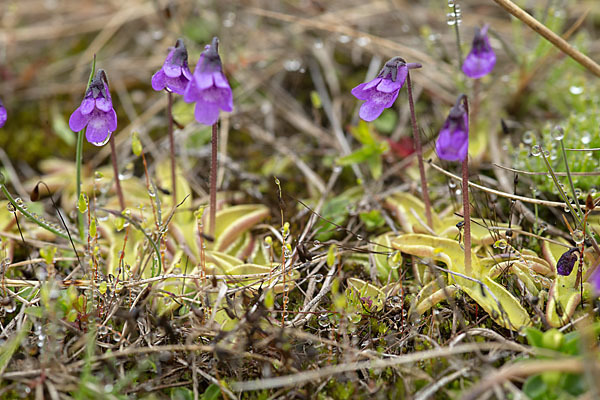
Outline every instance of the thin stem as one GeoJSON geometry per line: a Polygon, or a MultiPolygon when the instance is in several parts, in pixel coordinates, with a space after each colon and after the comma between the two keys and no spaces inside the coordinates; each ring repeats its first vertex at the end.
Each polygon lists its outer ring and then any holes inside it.
{"type": "Polygon", "coordinates": [[[469,175],[468,168],[468,153],[462,163],[462,184],[463,204],[464,226],[464,240],[465,254],[464,258],[465,270],[466,275],[471,275],[471,242],[470,219],[470,213],[469,192],[468,179],[469,175]]]}
{"type": "Polygon", "coordinates": [[[120,183],[117,161],[117,155],[115,146],[114,141],[114,135],[111,135],[111,138],[109,139],[111,150],[111,156],[113,169],[115,178],[116,188],[117,193],[120,205],[121,211],[125,210],[125,202],[120,183]]]}
{"type": "MultiPolygon", "coordinates": [[[[468,151],[462,163],[462,185],[463,205],[464,227],[464,242],[465,252],[464,261],[466,274],[470,276],[471,272],[471,245],[470,214],[469,191],[469,187],[468,156],[468,151]]],[[[469,110],[469,103],[467,97],[463,95],[462,100],[465,110],[467,116],[468,126],[471,126],[471,116],[469,110]]]]}
{"type": "Polygon", "coordinates": [[[412,91],[412,86],[410,76],[410,69],[407,75],[407,83],[408,97],[411,116],[411,122],[416,151],[418,160],[421,182],[421,186],[424,204],[425,204],[425,212],[428,226],[432,229],[434,229],[431,211],[431,204],[428,192],[427,181],[425,173],[420,135],[418,131],[416,116],[414,106],[412,91]]]}
{"type": "Polygon", "coordinates": [[[462,51],[460,34],[459,29],[459,16],[457,13],[457,4],[455,1],[453,5],[454,21],[455,21],[454,26],[457,48],[458,64],[458,68],[460,69],[462,65],[463,61],[463,56],[462,51]]]}
{"type": "Polygon", "coordinates": [[[217,174],[218,162],[217,158],[218,144],[218,136],[217,123],[212,125],[211,150],[211,159],[210,182],[210,210],[209,219],[210,223],[209,228],[210,226],[209,232],[210,236],[214,236],[215,229],[216,225],[216,205],[217,183],[217,174]]]}
{"type": "MultiPolygon", "coordinates": [[[[81,186],[82,182],[81,177],[81,173],[83,153],[83,139],[84,129],[78,132],[76,148],[76,201],[80,201],[79,200],[81,193],[81,186]]],[[[85,236],[84,227],[84,217],[82,213],[78,212],[78,227],[81,240],[83,241],[85,236]]],[[[86,93],[92,80],[95,73],[96,59],[96,55],[94,54],[91,71],[89,76],[88,81],[86,88],[86,93]]]]}
{"type": "Polygon", "coordinates": [[[498,4],[514,16],[522,21],[564,53],[568,55],[591,72],[600,77],[600,66],[586,55],[580,52],[566,41],[538,21],[510,0],[493,0],[498,4]]]}
{"type": "Polygon", "coordinates": [[[573,197],[575,200],[576,207],[580,217],[581,218],[584,214],[579,203],[578,198],[576,195],[574,184],[570,173],[570,169],[568,163],[566,151],[565,149],[563,140],[561,138],[560,143],[562,152],[565,165],[566,169],[566,175],[567,175],[573,197]]]}
{"type": "MultiPolygon", "coordinates": [[[[84,129],[78,132],[76,148],[76,201],[79,201],[81,194],[81,173],[82,163],[83,143],[84,129]]],[[[78,211],[77,213],[78,219],[78,228],[80,237],[83,241],[85,233],[84,222],[84,217],[82,213],[78,211]]]]}
{"type": "Polygon", "coordinates": [[[172,110],[173,100],[172,93],[168,91],[168,105],[167,109],[168,125],[168,129],[170,144],[171,170],[172,190],[173,206],[177,205],[176,180],[176,173],[175,152],[175,148],[173,128],[173,119],[172,110]]]}

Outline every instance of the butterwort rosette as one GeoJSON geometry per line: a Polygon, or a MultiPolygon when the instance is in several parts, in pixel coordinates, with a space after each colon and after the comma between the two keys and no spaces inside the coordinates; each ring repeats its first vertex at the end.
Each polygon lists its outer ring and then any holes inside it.
{"type": "Polygon", "coordinates": [[[216,123],[218,119],[220,110],[231,112],[233,109],[233,98],[231,88],[222,70],[222,65],[220,57],[218,53],[218,39],[216,36],[212,41],[211,45],[207,45],[201,55],[197,64],[192,78],[185,90],[184,95],[184,101],[189,103],[196,102],[195,111],[195,117],[198,122],[207,125],[212,125],[216,123]]]}
{"type": "Polygon", "coordinates": [[[351,92],[357,99],[366,101],[361,106],[359,112],[360,118],[366,121],[373,121],[379,117],[385,108],[391,107],[397,98],[400,90],[406,81],[409,69],[420,68],[420,64],[412,63],[406,63],[401,57],[395,57],[386,62],[386,63],[376,78],[368,82],[356,86],[351,92]]]}
{"type": "Polygon", "coordinates": [[[86,128],[86,137],[87,141],[96,146],[101,146],[107,143],[110,138],[111,133],[115,131],[117,127],[117,117],[113,106],[105,71],[100,68],[92,80],[81,104],[71,115],[69,121],[69,126],[74,132],[78,132],[86,128]]]}
{"type": "Polygon", "coordinates": [[[462,68],[463,72],[469,77],[475,79],[483,77],[492,71],[496,62],[496,56],[490,44],[487,32],[490,25],[486,24],[481,29],[477,28],[473,40],[471,50],[464,61],[462,68]]]}
{"type": "Polygon", "coordinates": [[[166,89],[176,94],[183,95],[188,84],[192,78],[188,65],[188,53],[182,39],[177,39],[175,47],[171,48],[161,69],[154,74],[151,81],[154,90],[159,91],[166,89]]]}
{"type": "Polygon", "coordinates": [[[0,128],[4,126],[7,120],[7,111],[3,104],[1,100],[0,101],[0,128]]]}
{"type": "Polygon", "coordinates": [[[468,152],[469,130],[468,114],[465,107],[466,96],[461,95],[451,110],[441,130],[436,143],[436,152],[441,159],[449,161],[463,161],[466,157],[468,152]]]}

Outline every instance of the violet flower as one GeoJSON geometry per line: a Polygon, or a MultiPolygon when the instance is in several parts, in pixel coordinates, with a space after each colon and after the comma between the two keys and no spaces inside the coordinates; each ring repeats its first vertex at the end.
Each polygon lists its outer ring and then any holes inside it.
{"type": "Polygon", "coordinates": [[[117,117],[112,102],[109,90],[107,78],[104,70],[100,69],[92,80],[81,104],[71,115],[69,121],[69,126],[74,132],[78,132],[82,130],[87,126],[86,131],[86,137],[87,141],[96,146],[101,146],[107,143],[110,138],[111,133],[115,131],[117,127],[117,117]]]}
{"type": "Polygon", "coordinates": [[[490,25],[486,24],[481,29],[477,28],[472,43],[472,49],[464,61],[462,68],[463,72],[469,77],[475,79],[483,77],[492,71],[496,62],[496,56],[489,42],[487,32],[490,25]]]}
{"type": "Polygon", "coordinates": [[[596,268],[596,269],[589,278],[588,280],[591,284],[593,289],[593,291],[596,295],[596,296],[600,295],[600,268],[596,268]]]}
{"type": "Polygon", "coordinates": [[[408,65],[401,57],[395,57],[386,62],[386,63],[376,78],[368,82],[360,84],[350,91],[357,99],[366,101],[361,106],[359,112],[360,118],[366,121],[372,121],[379,117],[385,108],[391,107],[398,96],[400,90],[404,84],[408,74],[409,67],[416,66],[416,64],[408,65]]]}
{"type": "Polygon", "coordinates": [[[468,153],[469,129],[468,115],[465,109],[464,100],[464,95],[460,95],[456,103],[452,108],[441,130],[438,138],[436,142],[436,151],[441,159],[449,161],[460,161],[464,160],[468,153]]]}
{"type": "Polygon", "coordinates": [[[0,101],[0,128],[4,126],[7,120],[7,111],[3,104],[1,100],[0,101]]]}
{"type": "Polygon", "coordinates": [[[151,83],[154,90],[159,91],[166,89],[176,94],[183,95],[186,88],[192,77],[191,73],[188,66],[188,53],[182,39],[177,39],[175,47],[171,48],[161,69],[153,75],[151,83]]]}
{"type": "Polygon", "coordinates": [[[575,247],[568,250],[562,254],[557,263],[556,267],[558,275],[566,276],[570,275],[578,258],[579,249],[575,247]]]}
{"type": "Polygon", "coordinates": [[[198,122],[207,125],[212,125],[216,123],[218,119],[220,110],[231,112],[233,108],[232,90],[222,70],[222,64],[218,52],[218,38],[214,37],[211,45],[207,45],[201,55],[197,64],[192,78],[185,90],[184,95],[184,101],[189,103],[196,102],[195,111],[195,117],[198,122]]]}

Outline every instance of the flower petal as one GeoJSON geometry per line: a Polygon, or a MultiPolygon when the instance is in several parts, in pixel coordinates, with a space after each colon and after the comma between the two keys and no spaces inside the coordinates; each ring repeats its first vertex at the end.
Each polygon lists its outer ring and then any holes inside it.
{"type": "Polygon", "coordinates": [[[151,80],[152,87],[155,91],[159,91],[163,90],[166,86],[166,77],[162,68],[154,74],[151,80]]]}
{"type": "Polygon", "coordinates": [[[383,111],[385,107],[380,103],[372,101],[367,101],[362,104],[359,111],[359,115],[361,119],[368,122],[372,121],[379,117],[383,111]]]}
{"type": "Polygon", "coordinates": [[[86,131],[86,137],[87,141],[96,146],[101,146],[107,142],[110,137],[109,123],[110,117],[108,117],[106,113],[94,113],[93,117],[89,121],[86,131]]]}
{"type": "Polygon", "coordinates": [[[213,73],[213,77],[215,85],[220,88],[229,89],[230,89],[230,86],[225,76],[222,72],[218,71],[218,72],[213,73]]]}
{"type": "Polygon", "coordinates": [[[0,128],[4,126],[7,120],[7,111],[5,107],[1,106],[0,107],[0,128]]]}
{"type": "Polygon", "coordinates": [[[372,88],[374,88],[384,79],[379,77],[367,82],[363,88],[364,90],[368,90],[372,88]]]}
{"type": "Polygon", "coordinates": [[[112,102],[110,99],[107,99],[102,97],[98,97],[96,100],[95,104],[96,106],[100,111],[107,112],[113,109],[112,102]]]}
{"type": "Polygon", "coordinates": [[[95,106],[95,102],[93,98],[91,97],[87,97],[89,98],[84,98],[84,99],[81,104],[80,109],[81,113],[85,115],[86,114],[88,114],[92,112],[95,106]]]}
{"type": "Polygon", "coordinates": [[[176,78],[167,78],[166,81],[166,87],[172,92],[181,95],[183,95],[187,86],[189,82],[189,80],[182,75],[176,78]]]}
{"type": "Polygon", "coordinates": [[[364,87],[368,84],[366,83],[362,83],[352,89],[351,93],[359,100],[367,100],[370,98],[371,94],[373,91],[373,89],[369,90],[365,90],[364,87]]]}
{"type": "Polygon", "coordinates": [[[85,114],[81,114],[81,105],[71,115],[69,121],[69,126],[73,132],[78,132],[82,130],[88,123],[92,115],[91,113],[85,114]]]}
{"type": "Polygon", "coordinates": [[[462,68],[463,72],[469,77],[475,79],[481,78],[486,75],[492,71],[495,65],[496,61],[496,57],[494,51],[488,52],[482,52],[479,54],[477,54],[473,51],[471,51],[464,61],[462,68]]]}
{"type": "Polygon", "coordinates": [[[207,125],[212,125],[216,123],[218,119],[219,115],[219,107],[215,103],[205,102],[197,102],[195,109],[195,117],[198,122],[207,125]]]}
{"type": "Polygon", "coordinates": [[[112,132],[114,132],[117,128],[117,117],[116,113],[114,109],[112,109],[106,114],[105,118],[107,118],[108,124],[108,129],[112,132]]]}
{"type": "Polygon", "coordinates": [[[167,77],[174,78],[178,77],[182,74],[181,67],[180,65],[174,64],[170,62],[165,62],[162,69],[167,77]]]}
{"type": "Polygon", "coordinates": [[[184,95],[184,101],[189,103],[199,101],[203,99],[203,91],[207,88],[200,88],[195,74],[193,79],[189,82],[185,90],[184,95]]]}

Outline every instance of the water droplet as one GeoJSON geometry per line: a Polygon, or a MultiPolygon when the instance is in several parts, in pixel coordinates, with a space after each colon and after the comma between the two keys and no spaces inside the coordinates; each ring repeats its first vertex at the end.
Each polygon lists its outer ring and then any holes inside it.
{"type": "Polygon", "coordinates": [[[573,231],[572,235],[571,235],[573,240],[576,244],[580,244],[584,242],[585,236],[583,232],[581,230],[577,229],[578,230],[573,231]]]}
{"type": "Polygon", "coordinates": [[[95,171],[94,176],[95,181],[97,182],[101,181],[104,177],[104,176],[101,172],[97,171],[95,171]]]}
{"type": "Polygon", "coordinates": [[[388,299],[388,304],[393,308],[397,308],[402,307],[402,299],[398,296],[393,296],[388,299]]]}
{"type": "Polygon", "coordinates": [[[313,277],[314,281],[318,283],[322,281],[323,279],[323,275],[321,274],[315,274],[313,277]]]}
{"type": "Polygon", "coordinates": [[[565,213],[569,213],[570,212],[570,208],[566,205],[564,207],[564,211],[565,213]]]}
{"type": "Polygon", "coordinates": [[[320,315],[318,318],[318,325],[324,328],[329,326],[330,325],[330,321],[328,316],[326,315],[320,315]]]}
{"type": "Polygon", "coordinates": [[[450,12],[448,13],[447,14],[447,24],[450,26],[452,26],[456,24],[456,17],[454,13],[455,12],[450,12]]]}
{"type": "Polygon", "coordinates": [[[597,191],[597,188],[593,187],[591,187],[589,191],[589,194],[593,196],[596,195],[597,191]]]}
{"type": "Polygon", "coordinates": [[[540,222],[539,229],[540,233],[548,229],[548,224],[546,222],[542,222],[541,224],[540,222]]]}
{"type": "Polygon", "coordinates": [[[531,155],[536,157],[540,155],[541,153],[541,147],[537,144],[531,147],[531,155]]]}
{"type": "Polygon", "coordinates": [[[343,167],[339,165],[335,165],[333,168],[333,172],[336,173],[340,173],[342,171],[343,167]]]}
{"type": "Polygon", "coordinates": [[[574,193],[574,195],[578,198],[580,198],[582,195],[582,190],[579,188],[575,188],[574,193]]]}
{"type": "Polygon", "coordinates": [[[456,188],[457,184],[452,180],[450,180],[448,184],[449,188],[452,189],[456,188]]]}
{"type": "Polygon", "coordinates": [[[371,40],[370,38],[365,36],[365,37],[362,36],[357,39],[356,40],[356,44],[361,47],[364,47],[370,44],[371,40]]]}
{"type": "Polygon", "coordinates": [[[556,125],[558,126],[555,126],[552,132],[552,136],[554,140],[559,141],[563,139],[564,137],[564,130],[561,125],[556,125]]]}
{"type": "Polygon", "coordinates": [[[523,143],[528,144],[529,144],[533,143],[535,136],[533,132],[531,131],[526,131],[523,135],[522,139],[523,143]]]}
{"type": "Polygon", "coordinates": [[[569,88],[569,92],[574,95],[578,95],[583,93],[584,89],[582,86],[576,86],[574,85],[569,88]]]}
{"type": "Polygon", "coordinates": [[[589,144],[591,141],[591,137],[590,133],[586,131],[582,136],[581,138],[581,142],[585,145],[589,144]]]}
{"type": "Polygon", "coordinates": [[[302,65],[300,60],[296,59],[288,59],[283,62],[283,65],[286,70],[292,72],[298,71],[301,67],[302,65]]]}
{"type": "Polygon", "coordinates": [[[15,206],[10,202],[7,203],[7,208],[9,212],[14,213],[16,212],[16,210],[15,206]]]}
{"type": "Polygon", "coordinates": [[[153,186],[149,186],[148,189],[148,195],[153,198],[156,196],[156,191],[155,191],[153,186]]]}
{"type": "Polygon", "coordinates": [[[340,35],[338,39],[339,42],[345,44],[350,42],[351,41],[351,37],[347,35],[340,35]]]}
{"type": "Polygon", "coordinates": [[[322,243],[318,240],[314,240],[313,243],[314,246],[318,246],[322,243]]]}

